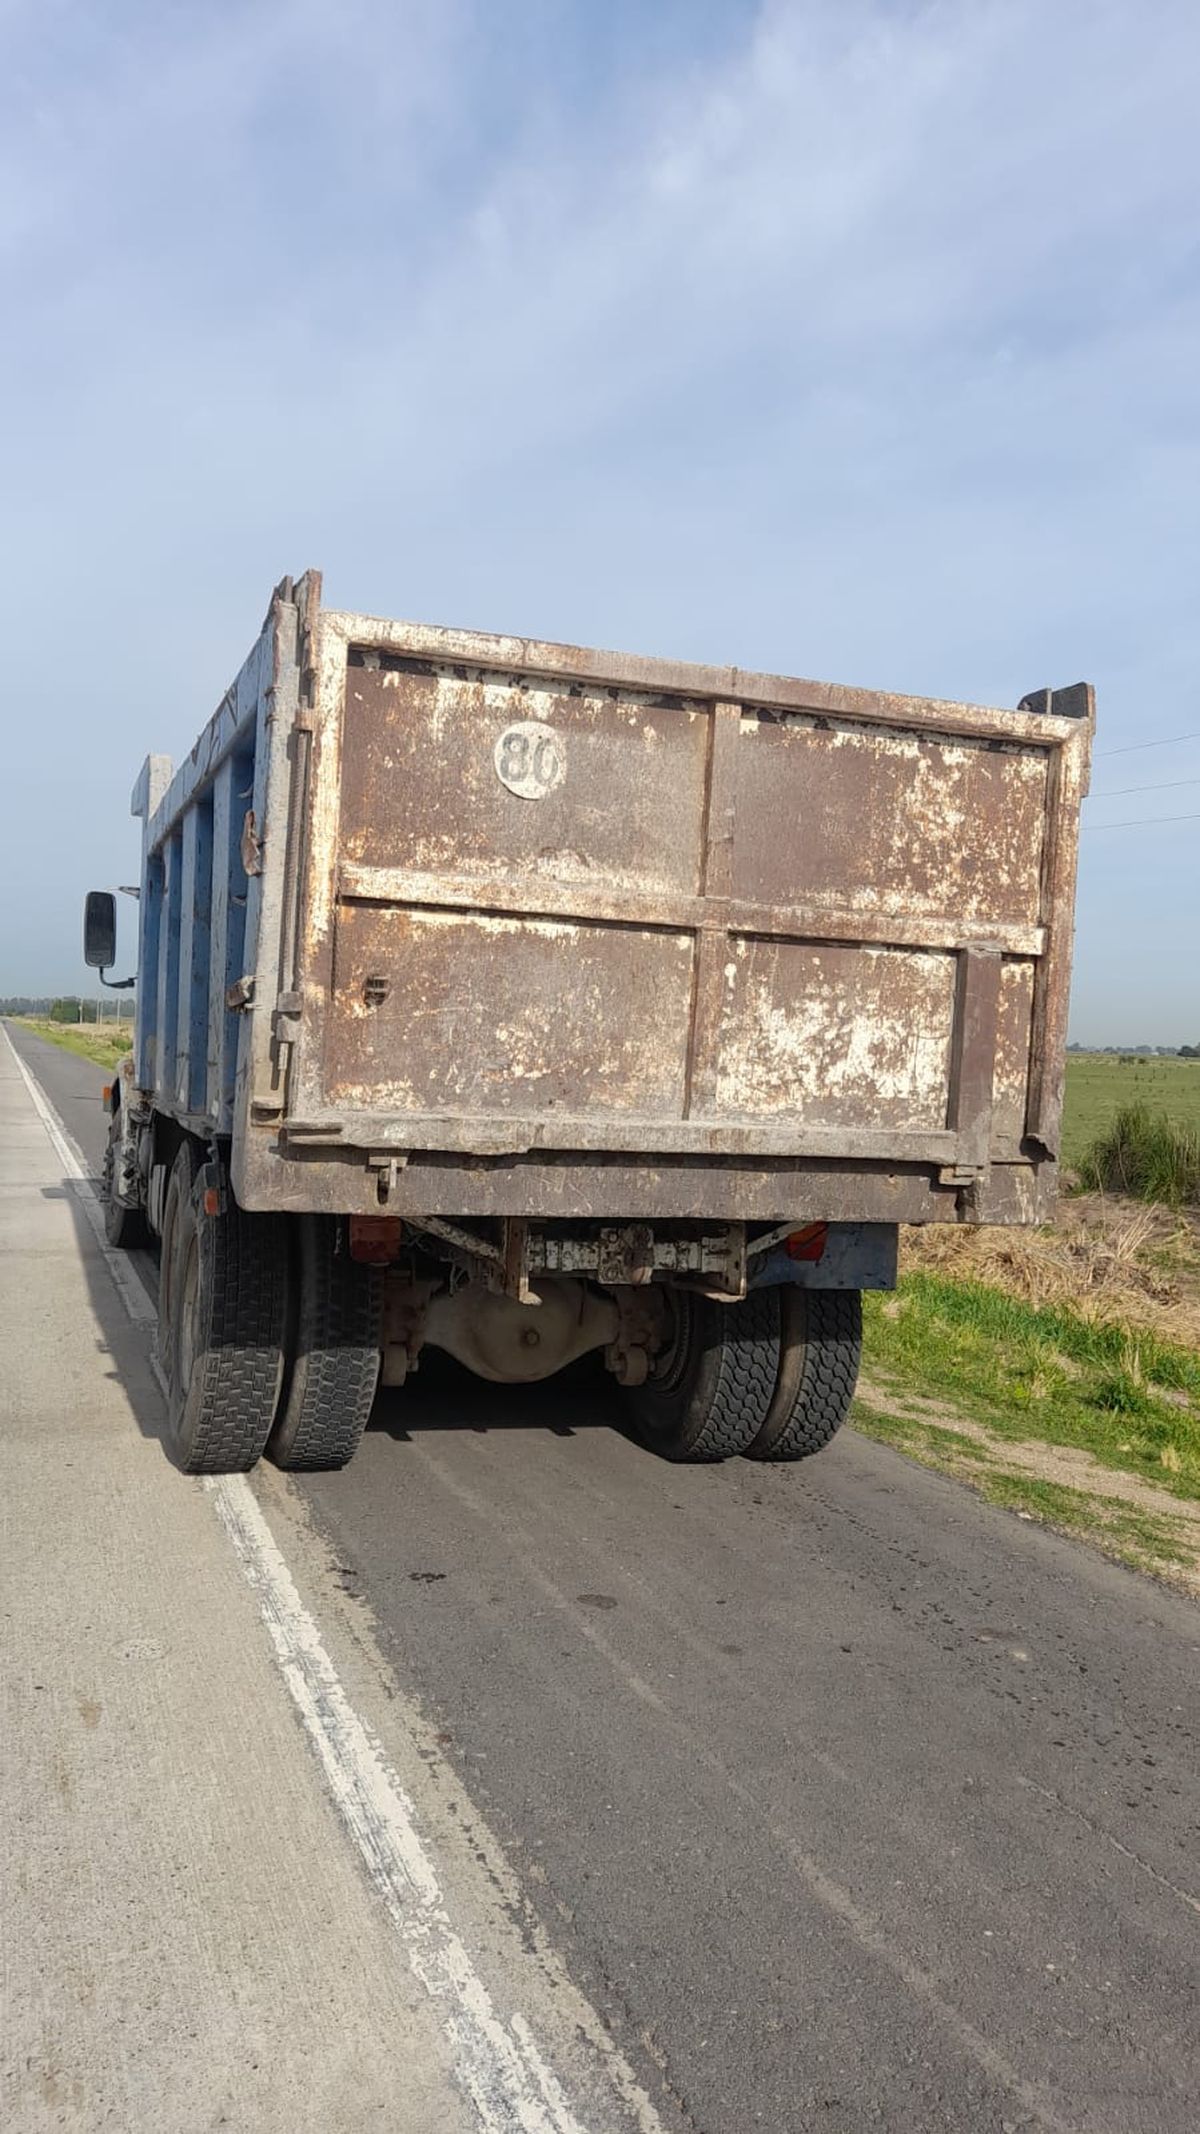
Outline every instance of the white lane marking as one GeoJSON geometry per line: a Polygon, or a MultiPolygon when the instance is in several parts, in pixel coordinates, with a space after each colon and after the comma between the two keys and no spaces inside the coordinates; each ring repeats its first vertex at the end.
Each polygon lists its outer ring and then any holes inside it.
{"type": "MultiPolygon", "coordinates": [[[[520,2012],[504,2023],[447,1913],[433,1859],[420,1834],[415,1806],[352,1706],[247,1480],[241,1475],[210,1479],[206,1484],[244,1575],[258,1600],[283,1676],[325,1775],[335,1805],[402,1942],[412,1969],[440,2010],[460,2080],[487,2134],[585,2134],[520,2012]]],[[[5,1037],[43,1125],[68,1176],[82,1183],[81,1201],[130,1317],[142,1324],[156,1320],[156,1311],[137,1277],[105,1237],[101,1207],[82,1154],[51,1108],[5,1031],[5,1037]]],[[[666,2134],[653,2106],[614,2046],[607,2042],[606,2056],[615,2092],[642,2134],[666,2134]]]]}
{"type": "Polygon", "coordinates": [[[415,1809],[347,1699],[313,1621],[301,1602],[285,1561],[243,1476],[214,1478],[208,1485],[247,1579],[257,1597],[287,1684],[319,1759],[341,1817],[354,1838],[375,1887],[406,1947],[412,1968],[441,2010],[460,2076],[486,2129],[527,2129],[531,2134],[581,2134],[580,2126],[523,2021],[508,2029],[498,2016],[462,1942],[448,1920],[434,1864],[417,1831],[415,1809]]]}

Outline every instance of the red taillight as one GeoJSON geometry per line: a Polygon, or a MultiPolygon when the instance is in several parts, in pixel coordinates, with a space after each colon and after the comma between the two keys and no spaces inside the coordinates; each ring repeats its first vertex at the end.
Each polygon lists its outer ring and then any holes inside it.
{"type": "Polygon", "coordinates": [[[396,1258],[399,1252],[403,1233],[403,1224],[399,1218],[352,1215],[349,1219],[349,1249],[351,1259],[364,1263],[386,1265],[396,1258]]]}
{"type": "Polygon", "coordinates": [[[784,1241],[784,1249],[789,1258],[798,1261],[820,1261],[826,1248],[828,1229],[828,1223],[821,1222],[808,1225],[790,1234],[784,1241]]]}

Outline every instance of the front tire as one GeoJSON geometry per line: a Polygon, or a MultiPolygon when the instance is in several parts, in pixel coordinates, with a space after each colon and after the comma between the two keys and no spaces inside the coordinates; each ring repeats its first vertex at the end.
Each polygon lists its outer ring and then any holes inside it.
{"type": "Polygon", "coordinates": [[[760,1431],[745,1448],[748,1458],[770,1461],[794,1461],[812,1456],[830,1442],[848,1413],[856,1386],[862,1343],[861,1292],[784,1288],[780,1290],[781,1338],[778,1382],[760,1431]]]}
{"type": "Polygon", "coordinates": [[[289,1365],[277,1420],[267,1445],[268,1456],[281,1468],[295,1472],[344,1468],[360,1443],[373,1403],[381,1364],[383,1268],[351,1260],[340,1225],[332,1218],[308,1214],[293,1219],[292,1302],[288,1340],[289,1365]]]}
{"type": "Polygon", "coordinates": [[[248,1214],[239,1207],[218,1164],[199,1165],[194,1143],[181,1145],[172,1169],[165,1208],[161,1299],[166,1311],[163,1343],[168,1386],[168,1447],[177,1465],[189,1475],[248,1471],[260,1457],[272,1426],[282,1378],[287,1269],[285,1220],[278,1215],[248,1214]]]}
{"type": "Polygon", "coordinates": [[[143,1209],[128,1206],[117,1198],[118,1150],[121,1137],[121,1116],[118,1108],[112,1111],[103,1167],[101,1197],[103,1202],[105,1235],[109,1244],[118,1249],[131,1251],[149,1244],[149,1231],[143,1209]]]}
{"type": "Polygon", "coordinates": [[[704,1296],[681,1290],[667,1292],[674,1325],[647,1381],[627,1395],[642,1442],[668,1460],[693,1463],[721,1461],[743,1451],[759,1432],[769,1411],[779,1368],[779,1309],[775,1290],[752,1292],[741,1301],[723,1306],[704,1296]]]}

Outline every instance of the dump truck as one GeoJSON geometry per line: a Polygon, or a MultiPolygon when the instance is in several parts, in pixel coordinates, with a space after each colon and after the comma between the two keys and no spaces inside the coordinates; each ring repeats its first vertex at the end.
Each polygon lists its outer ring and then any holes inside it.
{"type": "MultiPolygon", "coordinates": [[[[1059,1152],[1078,825],[1095,719],[1091,688],[1038,689],[1007,710],[369,617],[323,607],[318,573],[279,584],[257,643],[184,764],[151,754],[132,792],[142,831],[134,1049],[112,1082],[103,1196],[111,1244],[159,1247],[159,1340],[173,1457],[186,1472],[343,1466],[357,1447],[379,1385],[402,1387],[431,1345],[492,1382],[527,1382],[602,1357],[644,1445],[672,1460],[801,1459],[827,1444],[847,1413],[859,1363],[862,1291],[894,1284],[901,1224],[1035,1224],[1051,1213],[1059,1152]]],[[[115,962],[115,897],[95,890],[85,904],[85,960],[104,975],[115,962]]]]}

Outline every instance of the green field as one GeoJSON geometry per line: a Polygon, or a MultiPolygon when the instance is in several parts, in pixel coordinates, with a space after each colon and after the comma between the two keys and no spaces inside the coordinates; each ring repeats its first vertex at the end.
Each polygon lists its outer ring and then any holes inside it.
{"type": "Polygon", "coordinates": [[[1195,1349],[1116,1322],[1102,1323],[1060,1304],[1039,1306],[987,1285],[917,1271],[905,1274],[896,1297],[866,1296],[864,1365],[869,1377],[892,1392],[945,1397],[966,1414],[977,1417],[999,1441],[1038,1442],[1084,1450],[1106,1466],[1139,1476],[1178,1496],[1200,1500],[1200,1356],[1195,1349]]]}
{"type": "Polygon", "coordinates": [[[1077,1166],[1090,1143],[1109,1125],[1119,1108],[1138,1102],[1181,1125],[1200,1129],[1200,1061],[1174,1058],[1136,1058],[1124,1065],[1119,1054],[1068,1057],[1063,1137],[1063,1162],[1068,1167],[1077,1166]]]}

